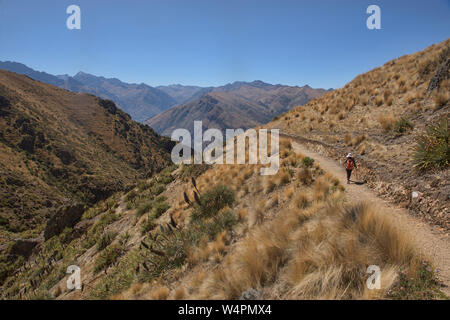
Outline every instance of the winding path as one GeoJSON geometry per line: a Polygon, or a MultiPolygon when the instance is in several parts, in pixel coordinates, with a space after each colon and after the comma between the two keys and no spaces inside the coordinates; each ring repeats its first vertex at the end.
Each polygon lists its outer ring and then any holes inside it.
{"type": "Polygon", "coordinates": [[[371,190],[365,185],[347,184],[346,177],[345,167],[332,159],[325,157],[320,154],[308,150],[302,143],[302,138],[297,138],[290,136],[285,136],[291,139],[294,150],[314,159],[318,162],[323,169],[335,175],[346,188],[347,199],[354,201],[364,201],[373,203],[380,208],[392,212],[392,215],[398,223],[400,227],[410,234],[414,235],[416,243],[426,256],[430,257],[435,267],[440,270],[439,275],[440,280],[447,286],[441,289],[448,295],[450,295],[450,240],[448,236],[440,231],[410,215],[406,209],[394,205],[380,198],[371,190]]]}

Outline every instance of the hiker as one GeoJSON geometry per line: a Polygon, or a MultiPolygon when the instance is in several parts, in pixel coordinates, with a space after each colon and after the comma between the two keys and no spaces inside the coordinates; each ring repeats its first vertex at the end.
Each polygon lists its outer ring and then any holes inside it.
{"type": "Polygon", "coordinates": [[[347,174],[347,184],[350,184],[350,179],[352,172],[352,171],[355,167],[356,170],[357,168],[356,162],[351,153],[348,153],[346,159],[345,163],[347,174]]]}

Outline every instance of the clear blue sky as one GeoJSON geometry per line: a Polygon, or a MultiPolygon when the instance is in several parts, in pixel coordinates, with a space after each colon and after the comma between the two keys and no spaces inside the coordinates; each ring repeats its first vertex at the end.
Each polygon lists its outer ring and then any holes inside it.
{"type": "Polygon", "coordinates": [[[35,69],[55,74],[74,74],[80,70],[102,76],[115,77],[127,82],[144,82],[152,86],[176,83],[207,86],[220,85],[238,80],[246,81],[261,80],[266,82],[329,88],[341,87],[356,76],[399,56],[417,51],[450,37],[450,0],[407,1],[403,0],[370,1],[360,0],[297,1],[279,0],[162,0],[154,1],[84,0],[38,0],[0,0],[0,59],[21,62],[35,69]],[[71,4],[80,5],[82,15],[82,30],[68,30],[66,26],[66,8],[71,4]],[[381,6],[381,30],[367,30],[366,25],[366,9],[371,3],[381,6]]]}

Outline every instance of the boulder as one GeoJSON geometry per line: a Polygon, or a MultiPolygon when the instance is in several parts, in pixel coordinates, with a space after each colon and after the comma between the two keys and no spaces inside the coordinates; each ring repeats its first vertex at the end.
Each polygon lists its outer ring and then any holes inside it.
{"type": "Polygon", "coordinates": [[[78,221],[80,220],[85,208],[84,204],[80,203],[77,203],[68,205],[61,206],[56,212],[48,221],[46,226],[44,230],[44,239],[46,240],[54,236],[59,234],[66,228],[71,228],[75,226],[78,221]]]}
{"type": "Polygon", "coordinates": [[[256,290],[252,288],[249,288],[247,291],[243,292],[239,300],[257,300],[261,299],[262,293],[260,290],[256,290]]]}
{"type": "Polygon", "coordinates": [[[441,82],[445,80],[450,78],[450,58],[449,58],[444,62],[442,63],[433,76],[430,81],[427,89],[428,91],[432,91],[435,89],[439,89],[440,87],[441,82]]]}

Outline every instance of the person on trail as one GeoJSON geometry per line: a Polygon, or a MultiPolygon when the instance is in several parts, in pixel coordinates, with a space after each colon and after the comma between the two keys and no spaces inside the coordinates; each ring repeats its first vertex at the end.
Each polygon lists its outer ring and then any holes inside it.
{"type": "Polygon", "coordinates": [[[347,173],[347,184],[350,184],[350,179],[352,172],[353,169],[357,169],[357,167],[356,162],[351,153],[348,153],[346,158],[345,165],[347,173]]]}

